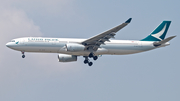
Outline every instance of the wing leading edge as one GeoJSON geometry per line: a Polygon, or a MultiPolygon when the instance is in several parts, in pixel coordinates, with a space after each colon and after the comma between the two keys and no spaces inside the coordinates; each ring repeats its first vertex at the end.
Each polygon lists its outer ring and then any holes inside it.
{"type": "Polygon", "coordinates": [[[120,25],[117,26],[109,30],[97,35],[86,40],[81,43],[86,46],[88,50],[90,48],[94,50],[97,50],[102,43],[103,45],[105,41],[109,41],[110,38],[115,38],[113,37],[117,34],[114,34],[119,31],[119,30],[123,28],[131,22],[132,18],[129,18],[128,20],[120,25]]]}

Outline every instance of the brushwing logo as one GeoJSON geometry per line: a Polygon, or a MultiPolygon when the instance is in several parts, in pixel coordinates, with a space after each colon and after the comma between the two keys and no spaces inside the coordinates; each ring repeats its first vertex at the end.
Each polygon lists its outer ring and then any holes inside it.
{"type": "Polygon", "coordinates": [[[162,39],[160,38],[163,34],[164,33],[166,28],[166,23],[164,27],[160,32],[159,32],[155,34],[150,35],[162,41],[162,39]]]}
{"type": "Polygon", "coordinates": [[[16,42],[16,44],[20,43],[18,42],[20,41],[16,42]]]}

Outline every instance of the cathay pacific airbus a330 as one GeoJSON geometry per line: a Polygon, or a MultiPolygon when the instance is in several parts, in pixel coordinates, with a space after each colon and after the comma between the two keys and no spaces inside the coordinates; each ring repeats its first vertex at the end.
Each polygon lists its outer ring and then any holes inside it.
{"type": "Polygon", "coordinates": [[[166,34],[170,25],[171,21],[163,21],[150,35],[145,38],[141,40],[110,40],[110,38],[114,38],[114,37],[118,31],[127,25],[131,22],[131,18],[130,17],[127,21],[109,30],[97,35],[87,39],[64,38],[55,38],[35,37],[30,37],[18,38],[14,39],[10,42],[7,43],[6,46],[12,49],[19,51],[21,51],[22,55],[22,58],[25,58],[24,52],[34,52],[55,53],[59,53],[58,58],[59,62],[68,62],[77,61],[77,57],[79,56],[83,56],[85,58],[84,63],[90,65],[88,66],[92,66],[93,63],[91,62],[89,58],[93,58],[93,60],[97,60],[99,56],[104,55],[119,55],[132,54],[146,51],[169,45],[169,41],[175,37],[177,36],[172,36],[165,39],[166,34]]]}

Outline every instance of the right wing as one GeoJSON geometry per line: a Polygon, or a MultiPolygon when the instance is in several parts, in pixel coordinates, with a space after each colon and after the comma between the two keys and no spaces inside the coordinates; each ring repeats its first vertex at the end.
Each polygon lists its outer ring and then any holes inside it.
{"type": "Polygon", "coordinates": [[[87,49],[92,48],[93,50],[97,50],[102,43],[103,45],[105,41],[109,41],[110,38],[115,38],[113,37],[117,34],[114,34],[124,27],[130,23],[132,18],[129,18],[128,20],[120,25],[117,26],[107,31],[97,35],[86,40],[81,43],[87,47],[87,49]]]}

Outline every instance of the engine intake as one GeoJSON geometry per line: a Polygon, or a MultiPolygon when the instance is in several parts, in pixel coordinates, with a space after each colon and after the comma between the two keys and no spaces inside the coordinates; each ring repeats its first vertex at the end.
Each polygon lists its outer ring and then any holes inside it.
{"type": "Polygon", "coordinates": [[[66,46],[67,51],[73,52],[82,51],[85,49],[85,46],[80,44],[74,43],[67,43],[66,46]]]}
{"type": "Polygon", "coordinates": [[[59,54],[58,57],[59,62],[68,62],[77,61],[77,56],[73,55],[61,54],[59,54]]]}

